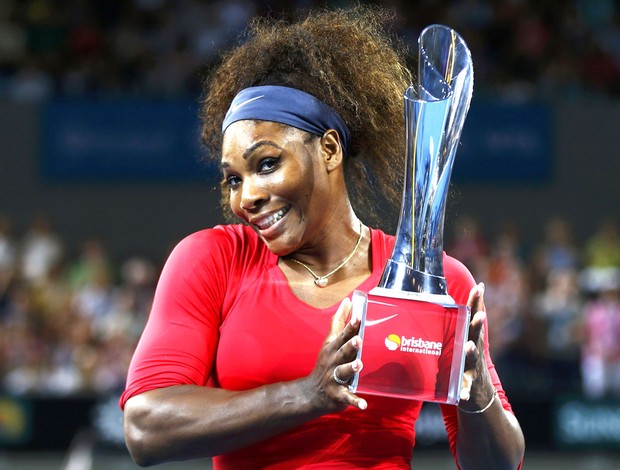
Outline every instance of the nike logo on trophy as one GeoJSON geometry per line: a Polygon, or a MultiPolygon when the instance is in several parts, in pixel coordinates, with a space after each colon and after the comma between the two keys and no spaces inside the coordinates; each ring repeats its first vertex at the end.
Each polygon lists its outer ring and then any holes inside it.
{"type": "Polygon", "coordinates": [[[365,326],[373,326],[382,323],[391,319],[397,316],[399,314],[395,314],[388,317],[383,318],[375,320],[366,320],[365,322],[365,326]]]}

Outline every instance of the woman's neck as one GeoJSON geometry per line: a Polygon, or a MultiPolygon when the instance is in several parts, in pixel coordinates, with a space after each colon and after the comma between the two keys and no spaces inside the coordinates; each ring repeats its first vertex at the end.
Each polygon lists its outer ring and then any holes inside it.
{"type": "Polygon", "coordinates": [[[370,235],[370,229],[361,225],[361,238],[359,234],[359,224],[358,230],[354,232],[355,240],[347,237],[347,243],[341,243],[347,247],[348,252],[340,251],[341,258],[335,260],[333,264],[320,264],[321,258],[309,255],[299,259],[295,257],[298,253],[293,254],[279,259],[278,265],[286,278],[292,291],[298,299],[317,308],[327,308],[337,303],[365,281],[372,273],[372,265],[370,235]],[[304,261],[313,262],[315,264],[308,264],[304,261]]]}

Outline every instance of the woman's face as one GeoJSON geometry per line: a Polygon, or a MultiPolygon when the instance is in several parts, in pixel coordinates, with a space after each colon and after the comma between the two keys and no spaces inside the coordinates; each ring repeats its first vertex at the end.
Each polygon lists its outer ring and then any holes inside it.
{"type": "Polygon", "coordinates": [[[234,213],[253,227],[271,251],[280,256],[296,251],[305,244],[312,243],[313,237],[320,233],[328,220],[328,206],[333,190],[323,156],[321,140],[290,126],[264,121],[239,121],[229,126],[224,135],[222,153],[222,165],[224,181],[230,192],[230,205],[234,213]]]}

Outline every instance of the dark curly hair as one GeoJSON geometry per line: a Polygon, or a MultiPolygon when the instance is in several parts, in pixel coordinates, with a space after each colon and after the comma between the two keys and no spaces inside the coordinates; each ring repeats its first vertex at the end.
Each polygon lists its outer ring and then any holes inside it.
{"type": "MultiPolygon", "coordinates": [[[[225,114],[234,96],[244,88],[262,85],[280,85],[296,88],[315,96],[336,110],[346,123],[351,133],[351,146],[344,164],[347,186],[354,209],[382,229],[394,221],[385,219],[385,208],[399,209],[404,161],[404,136],[403,93],[412,80],[406,61],[406,50],[402,42],[385,29],[393,15],[382,9],[358,5],[349,9],[311,11],[301,19],[292,22],[284,19],[258,18],[252,22],[240,45],[227,52],[205,81],[201,108],[202,140],[208,151],[208,158],[220,160],[222,140],[221,125],[225,114]]],[[[222,207],[228,207],[228,192],[223,190],[222,207]]]]}

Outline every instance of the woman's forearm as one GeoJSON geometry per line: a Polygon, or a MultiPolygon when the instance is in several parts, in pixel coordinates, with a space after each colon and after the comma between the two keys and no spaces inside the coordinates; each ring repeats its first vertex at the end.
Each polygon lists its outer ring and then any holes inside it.
{"type": "Polygon", "coordinates": [[[457,460],[462,470],[481,469],[498,470],[517,469],[523,457],[525,445],[524,437],[518,421],[514,415],[504,409],[493,382],[486,359],[489,353],[485,332],[486,326],[486,309],[484,303],[484,284],[480,283],[471,290],[468,303],[473,313],[469,334],[470,340],[465,344],[466,364],[463,381],[464,385],[461,391],[461,401],[457,407],[458,424],[456,450],[457,460]]]}
{"type": "Polygon", "coordinates": [[[234,392],[213,388],[190,385],[176,386],[149,391],[131,398],[125,405],[125,435],[128,448],[136,463],[143,466],[152,465],[170,461],[204,458],[241,448],[272,436],[319,416],[318,408],[308,399],[303,380],[269,385],[249,391],[234,392]]]}
{"type": "Polygon", "coordinates": [[[351,304],[346,297],[332,319],[329,332],[321,348],[313,371],[306,377],[291,381],[271,384],[244,391],[233,391],[194,385],[180,385],[152,390],[132,397],[125,404],[125,437],[129,451],[136,462],[144,466],[170,461],[209,457],[242,448],[273,436],[328,413],[344,411],[349,405],[365,410],[366,402],[335,381],[336,369],[340,369],[340,377],[347,379],[361,368],[361,362],[355,359],[362,342],[358,335],[360,319],[352,316],[348,321],[351,304]]]}
{"type": "Polygon", "coordinates": [[[500,399],[496,395],[490,407],[481,413],[468,413],[458,410],[457,459],[461,470],[478,469],[516,469],[523,458],[525,444],[523,434],[515,416],[503,409],[500,399]]]}

